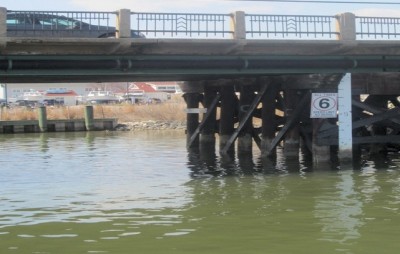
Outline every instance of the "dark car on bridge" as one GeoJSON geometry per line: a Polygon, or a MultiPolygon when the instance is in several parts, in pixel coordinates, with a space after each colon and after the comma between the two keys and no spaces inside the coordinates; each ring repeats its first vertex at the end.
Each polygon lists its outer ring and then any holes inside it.
{"type": "MultiPolygon", "coordinates": [[[[14,37],[64,37],[87,38],[110,38],[115,37],[116,31],[115,27],[106,25],[102,25],[102,23],[108,23],[109,18],[107,13],[78,13],[75,18],[43,12],[27,12],[23,11],[13,12],[11,11],[7,13],[7,36],[14,37]]],[[[145,38],[144,34],[131,30],[131,38],[145,38]]],[[[72,16],[76,13],[66,13],[72,16]]]]}

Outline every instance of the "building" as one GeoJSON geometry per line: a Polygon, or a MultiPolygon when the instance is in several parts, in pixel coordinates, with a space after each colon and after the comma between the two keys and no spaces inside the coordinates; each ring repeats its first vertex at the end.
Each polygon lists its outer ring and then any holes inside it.
{"type": "MultiPolygon", "coordinates": [[[[164,101],[171,97],[167,94],[174,93],[180,93],[181,91],[177,82],[119,82],[117,83],[32,83],[34,84],[26,83],[1,84],[0,89],[0,99],[5,99],[9,102],[14,102],[23,97],[24,93],[34,90],[44,94],[48,91],[73,91],[68,97],[64,98],[64,102],[70,101],[73,96],[72,94],[77,94],[75,99],[84,98],[92,91],[110,91],[117,95],[123,95],[142,92],[142,98],[152,98],[164,101]]],[[[57,95],[51,95],[55,97],[57,95]]],[[[73,102],[68,102],[69,104],[73,102]]]]}

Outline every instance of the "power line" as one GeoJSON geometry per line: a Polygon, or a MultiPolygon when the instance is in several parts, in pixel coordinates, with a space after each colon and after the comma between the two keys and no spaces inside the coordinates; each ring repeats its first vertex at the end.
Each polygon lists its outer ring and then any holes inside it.
{"type": "Polygon", "coordinates": [[[315,0],[227,0],[230,1],[255,1],[274,2],[283,2],[302,3],[315,3],[334,4],[339,4],[337,3],[344,4],[362,4],[381,5],[400,5],[400,3],[398,2],[379,2],[355,1],[335,1],[327,0],[329,1],[315,0]]]}

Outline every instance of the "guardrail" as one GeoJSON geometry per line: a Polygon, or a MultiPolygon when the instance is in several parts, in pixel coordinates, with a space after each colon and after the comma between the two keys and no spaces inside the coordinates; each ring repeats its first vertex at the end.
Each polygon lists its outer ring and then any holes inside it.
{"type": "Polygon", "coordinates": [[[240,11],[229,14],[181,13],[148,13],[132,12],[126,8],[115,12],[75,12],[53,11],[8,11],[0,6],[0,36],[22,36],[27,37],[31,36],[54,37],[114,37],[120,38],[141,37],[143,33],[147,38],[173,38],[220,39],[288,39],[337,40],[347,41],[360,40],[397,40],[400,36],[400,18],[366,17],[356,17],[353,13],[348,13],[332,16],[304,15],[266,15],[246,14],[240,11]]]}
{"type": "Polygon", "coordinates": [[[396,18],[374,17],[356,17],[357,36],[362,39],[366,38],[369,39],[395,39],[400,37],[400,18],[396,18]]]}
{"type": "Polygon", "coordinates": [[[324,39],[328,38],[330,39],[335,38],[340,34],[335,29],[336,17],[332,16],[317,16],[295,15],[246,15],[246,34],[254,38],[261,38],[265,37],[271,39],[299,39],[303,38],[324,39]]]}
{"type": "Polygon", "coordinates": [[[107,37],[115,35],[116,29],[115,24],[117,13],[115,12],[77,12],[73,11],[69,12],[63,11],[7,11],[7,34],[10,36],[28,36],[35,35],[42,36],[59,35],[63,37],[107,37]]]}
{"type": "Polygon", "coordinates": [[[156,37],[159,36],[175,38],[195,37],[208,38],[231,38],[233,31],[230,30],[230,23],[231,15],[227,14],[195,14],[173,13],[132,13],[131,16],[132,28],[148,36],[156,37]]]}

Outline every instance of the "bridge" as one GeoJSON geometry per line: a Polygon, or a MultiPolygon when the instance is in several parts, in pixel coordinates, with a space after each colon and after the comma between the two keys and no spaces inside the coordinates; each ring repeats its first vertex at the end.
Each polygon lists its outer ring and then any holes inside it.
{"type": "Polygon", "coordinates": [[[44,27],[39,25],[11,32],[7,30],[7,13],[16,13],[22,16],[35,15],[35,12],[8,11],[2,7],[0,15],[0,82],[26,82],[91,81],[174,80],[194,80],[227,77],[239,77],[271,74],[392,72],[398,72],[400,50],[396,41],[400,36],[399,19],[392,18],[358,17],[350,13],[333,16],[253,15],[238,11],[231,14],[196,14],[138,13],[123,9],[116,12],[38,12],[42,15],[52,15],[60,17],[71,17],[80,22],[89,21],[96,24],[106,21],[108,25],[115,21],[116,38],[80,38],[76,28],[57,26],[44,27]],[[148,38],[131,38],[131,29],[144,34],[148,38]]]}
{"type": "Polygon", "coordinates": [[[12,11],[0,7],[0,82],[6,83],[25,82],[81,82],[182,80],[188,109],[188,129],[187,142],[189,148],[215,143],[215,133],[220,133],[220,150],[224,153],[230,152],[236,139],[240,151],[250,151],[253,139],[265,154],[271,156],[279,143],[284,141],[286,155],[298,155],[301,142],[313,156],[315,161],[325,160],[337,146],[351,151],[354,144],[374,154],[398,148],[399,140],[398,100],[399,90],[400,48],[397,41],[400,36],[400,18],[358,17],[351,13],[345,13],[332,16],[269,15],[254,15],[239,11],[228,14],[141,13],[124,9],[114,12],[46,12],[12,11]],[[335,93],[345,73],[352,73],[349,92],[339,93],[339,98],[347,97],[348,103],[338,111],[351,117],[344,122],[336,123],[330,119],[309,118],[311,93],[335,93]],[[74,20],[74,27],[69,26],[37,24],[13,31],[8,28],[7,14],[16,14],[24,17],[45,16],[66,17],[74,20]],[[95,23],[98,31],[105,28],[106,36],[83,38],[78,34],[88,22],[95,23]],[[338,126],[350,125],[350,138],[344,146],[338,137],[338,126]],[[200,102],[207,109],[204,118],[199,122],[200,102]],[[254,127],[253,118],[261,119],[261,127],[254,127]],[[220,107],[220,118],[216,119],[216,110],[220,107]],[[366,100],[360,98],[361,94],[369,95],[366,100]],[[132,34],[145,34],[133,38],[132,34]]]}

